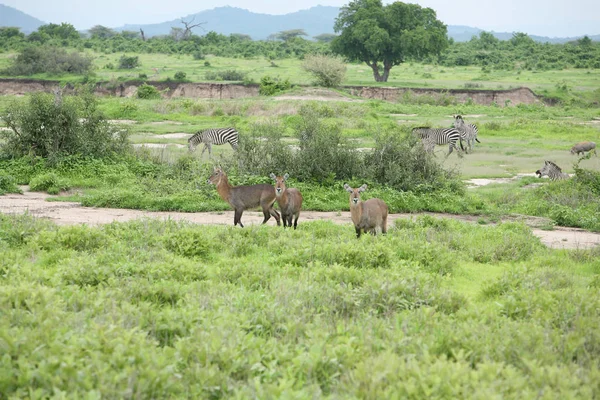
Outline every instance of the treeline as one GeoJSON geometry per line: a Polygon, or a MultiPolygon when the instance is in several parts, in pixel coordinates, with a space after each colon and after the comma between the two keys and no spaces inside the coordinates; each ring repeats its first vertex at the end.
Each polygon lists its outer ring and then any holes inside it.
{"type": "Polygon", "coordinates": [[[445,66],[480,66],[486,68],[509,70],[516,69],[539,70],[556,70],[568,68],[600,68],[600,42],[594,42],[586,36],[573,42],[562,44],[538,43],[525,33],[515,33],[510,40],[500,40],[488,32],[481,32],[479,36],[474,36],[469,42],[452,43],[446,51],[442,53],[439,59],[429,60],[445,66]]]}
{"type": "Polygon", "coordinates": [[[106,27],[96,26],[85,35],[78,32],[72,25],[64,23],[60,25],[53,24],[44,25],[35,32],[25,35],[16,28],[0,28],[0,51],[21,51],[32,46],[57,47],[68,47],[83,51],[87,49],[106,54],[121,52],[140,53],[183,54],[193,55],[197,59],[202,59],[207,54],[235,58],[250,58],[261,56],[271,59],[300,58],[309,53],[329,53],[329,45],[324,41],[311,41],[302,38],[303,30],[286,31],[273,35],[273,40],[253,41],[250,36],[241,34],[222,35],[211,31],[201,37],[173,27],[171,34],[147,38],[143,38],[141,32],[126,31],[116,32],[106,27]]]}
{"type": "MultiPolygon", "coordinates": [[[[57,48],[72,48],[81,52],[87,49],[106,54],[122,52],[140,53],[187,54],[201,60],[208,54],[225,57],[238,58],[265,57],[271,59],[297,58],[303,59],[306,54],[331,54],[329,41],[332,37],[320,38],[315,42],[301,37],[307,35],[301,30],[285,31],[272,35],[272,40],[253,41],[248,35],[240,34],[223,35],[211,31],[202,36],[194,35],[190,31],[178,28],[172,28],[171,34],[143,39],[142,33],[130,31],[117,32],[102,26],[94,27],[85,35],[77,31],[71,24],[46,24],[30,35],[25,35],[16,28],[0,28],[0,51],[23,51],[32,47],[57,48]]],[[[538,43],[525,33],[515,33],[510,40],[500,40],[488,32],[481,32],[479,36],[475,36],[468,42],[451,42],[449,47],[438,56],[431,56],[426,62],[450,67],[459,66],[479,66],[485,69],[518,70],[542,70],[572,68],[600,68],[600,43],[591,41],[587,36],[570,43],[562,44],[538,43]]]]}

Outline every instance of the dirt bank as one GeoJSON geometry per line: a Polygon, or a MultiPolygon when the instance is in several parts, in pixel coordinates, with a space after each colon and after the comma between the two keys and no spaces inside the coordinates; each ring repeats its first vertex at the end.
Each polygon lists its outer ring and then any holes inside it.
{"type": "MultiPolygon", "coordinates": [[[[58,224],[65,225],[80,224],[97,225],[110,223],[114,221],[122,222],[142,218],[153,218],[179,220],[183,220],[199,224],[208,224],[229,225],[233,224],[233,211],[219,212],[188,213],[176,212],[153,212],[134,210],[84,207],[74,202],[49,202],[45,200],[50,196],[43,193],[25,191],[24,194],[8,194],[0,197],[0,212],[7,214],[21,214],[26,212],[36,217],[48,219],[58,224]]],[[[582,249],[591,248],[600,245],[600,234],[585,231],[580,229],[558,227],[549,232],[532,227],[533,232],[547,246],[553,248],[582,249]]],[[[350,226],[350,212],[323,212],[303,211],[299,223],[323,219],[350,226]]],[[[245,225],[260,224],[263,219],[262,212],[246,211],[242,218],[245,225]]],[[[479,217],[442,214],[428,214],[440,218],[450,218],[475,223],[479,217]]],[[[419,214],[390,214],[388,223],[391,227],[397,218],[416,218],[419,214]]],[[[524,218],[524,222],[531,226],[539,226],[540,218],[524,218]]],[[[274,219],[267,224],[274,225],[274,219]]]]}
{"type": "MultiPolygon", "coordinates": [[[[359,86],[346,86],[340,88],[355,96],[370,99],[377,99],[395,102],[405,96],[426,96],[438,98],[445,97],[452,97],[459,103],[473,102],[477,104],[486,105],[496,104],[500,106],[514,106],[522,103],[529,104],[538,103],[542,101],[528,88],[523,87],[514,89],[500,90],[437,89],[359,86]]],[[[180,97],[214,99],[231,99],[253,97],[259,96],[259,87],[256,83],[248,85],[221,83],[146,82],[156,87],[160,91],[163,98],[176,98],[180,97]]],[[[0,79],[0,95],[23,95],[27,93],[43,91],[50,92],[59,85],[59,81],[54,81],[27,79],[0,79]]],[[[292,95],[282,95],[280,99],[295,100],[352,101],[352,99],[342,96],[338,92],[320,88],[312,88],[306,87],[301,91],[292,95]],[[318,95],[313,94],[314,90],[319,91],[318,95]]],[[[121,97],[130,97],[136,95],[137,87],[145,82],[139,81],[132,81],[118,84],[107,82],[100,82],[96,84],[95,93],[99,95],[107,95],[121,97]]],[[[68,93],[74,90],[73,85],[67,85],[63,92],[68,93]]]]}

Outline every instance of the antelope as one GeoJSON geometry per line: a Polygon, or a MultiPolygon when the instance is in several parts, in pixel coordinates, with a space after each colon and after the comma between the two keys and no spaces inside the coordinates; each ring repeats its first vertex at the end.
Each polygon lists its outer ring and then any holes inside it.
{"type": "Polygon", "coordinates": [[[360,201],[360,193],[367,189],[366,183],[359,188],[355,189],[344,183],[344,189],[350,193],[349,199],[350,205],[351,217],[355,227],[357,238],[360,238],[362,231],[369,232],[375,235],[379,229],[384,235],[387,231],[387,226],[388,206],[380,199],[374,198],[364,201],[360,201]]]}
{"type": "Polygon", "coordinates": [[[213,174],[208,178],[207,183],[215,185],[219,196],[231,206],[235,209],[234,222],[235,227],[238,223],[243,228],[244,226],[241,221],[241,217],[244,210],[261,206],[264,216],[263,225],[273,216],[276,220],[278,227],[280,224],[280,215],[273,207],[276,197],[274,187],[268,184],[260,184],[245,186],[233,186],[228,182],[227,175],[219,168],[214,168],[213,174]]]}
{"type": "Polygon", "coordinates": [[[295,188],[287,188],[285,181],[289,178],[289,174],[286,173],[283,177],[271,173],[270,177],[276,182],[275,187],[276,196],[283,221],[283,227],[292,226],[292,218],[294,218],[293,228],[296,229],[299,216],[302,205],[303,198],[299,190],[295,188]]]}

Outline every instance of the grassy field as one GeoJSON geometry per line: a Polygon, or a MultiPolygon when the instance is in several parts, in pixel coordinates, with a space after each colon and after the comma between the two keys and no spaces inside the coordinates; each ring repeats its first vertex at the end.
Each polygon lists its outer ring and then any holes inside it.
{"type": "MultiPolygon", "coordinates": [[[[347,65],[347,75],[343,85],[357,85],[405,87],[498,89],[506,89],[526,86],[538,93],[553,93],[560,85],[576,91],[594,91],[600,87],[600,74],[593,70],[583,69],[569,69],[557,71],[496,71],[484,72],[478,67],[456,67],[452,68],[411,63],[404,64],[392,68],[388,82],[378,84],[374,81],[371,69],[364,64],[355,63],[347,65]]],[[[150,80],[158,80],[173,79],[175,73],[181,71],[186,73],[186,78],[195,82],[206,81],[206,73],[218,71],[235,70],[246,73],[248,81],[259,82],[261,77],[266,75],[288,79],[294,84],[310,84],[312,80],[311,76],[301,68],[301,61],[296,59],[275,60],[276,67],[271,66],[271,61],[265,58],[239,59],[207,56],[205,60],[194,60],[192,56],[184,55],[144,54],[126,54],[138,56],[140,61],[140,67],[130,70],[106,69],[108,65],[118,66],[118,60],[124,53],[106,54],[87,52],[93,57],[95,69],[94,73],[99,80],[107,81],[121,79],[137,79],[140,74],[146,74],[150,80]],[[211,65],[205,66],[206,61],[211,65]]],[[[67,76],[59,77],[42,74],[33,78],[75,81],[81,78],[67,76]]],[[[0,56],[0,71],[7,66],[14,54],[3,52],[0,56]]]]}
{"type": "Polygon", "coordinates": [[[0,346],[4,352],[0,362],[0,392],[4,398],[250,398],[484,398],[593,398],[600,395],[598,316],[600,267],[597,251],[560,251],[545,249],[524,225],[509,223],[490,228],[428,218],[400,222],[384,237],[365,237],[358,243],[352,229],[326,222],[305,222],[295,231],[264,227],[210,227],[145,220],[96,228],[82,226],[58,227],[27,217],[0,216],[2,258],[0,264],[0,346]]]}
{"type": "MultiPolygon", "coordinates": [[[[432,211],[479,215],[478,225],[424,216],[411,220],[398,220],[385,237],[365,235],[357,240],[352,226],[301,220],[297,231],[270,226],[198,226],[170,221],[141,220],[98,227],[81,226],[59,227],[30,216],[0,216],[0,398],[317,398],[406,399],[497,398],[600,398],[600,250],[551,250],[542,245],[527,226],[519,223],[488,224],[509,213],[548,217],[548,222],[600,231],[600,178],[592,175],[531,188],[539,179],[531,177],[475,189],[410,192],[370,183],[365,198],[382,197],[393,211],[432,211]]],[[[277,127],[284,145],[298,145],[301,106],[309,102],[315,115],[365,155],[372,151],[381,130],[399,135],[421,125],[450,127],[455,113],[479,125],[481,142],[472,154],[444,158],[445,148],[435,154],[445,168],[457,170],[462,179],[505,177],[534,172],[549,158],[571,173],[577,158],[568,152],[573,143],[589,139],[600,144],[600,109],[535,105],[512,107],[394,103],[351,98],[340,93],[338,101],[280,100],[269,98],[226,100],[100,98],[99,107],[109,119],[130,131],[133,144],[166,144],[166,148],[143,148],[117,159],[63,158],[54,164],[31,157],[0,159],[0,191],[17,191],[16,184],[30,184],[32,189],[66,194],[53,200],[76,200],[87,206],[189,211],[216,211],[230,209],[205,182],[214,163],[236,166],[230,146],[214,146],[213,160],[187,155],[186,138],[199,129],[235,126],[245,138],[263,137],[266,124],[277,127]]],[[[598,76],[587,71],[493,72],[484,76],[476,68],[450,69],[406,64],[392,70],[390,86],[459,87],[476,82],[486,89],[526,85],[538,90],[555,90],[558,83],[588,92],[598,87],[598,76]]],[[[211,68],[184,56],[141,55],[142,67],[132,73],[101,68],[121,55],[96,57],[98,79],[136,78],[139,72],[160,80],[184,70],[191,80],[202,80],[206,69],[241,69],[255,80],[268,73],[300,83],[310,83],[297,61],[277,60],[278,68],[269,67],[267,61],[209,58],[211,68]]],[[[290,182],[304,193],[306,210],[347,211],[348,196],[334,176],[321,182],[290,182]]],[[[347,84],[371,83],[370,71],[362,65],[349,65],[347,84]]],[[[241,173],[230,177],[233,184],[268,182],[268,177],[241,173]]],[[[580,161],[579,166],[600,172],[600,156],[580,161]]],[[[0,116],[17,98],[3,95],[0,99],[0,116]]],[[[295,88],[292,95],[307,96],[303,89],[295,88]]],[[[9,58],[0,53],[0,70],[9,58]]]]}

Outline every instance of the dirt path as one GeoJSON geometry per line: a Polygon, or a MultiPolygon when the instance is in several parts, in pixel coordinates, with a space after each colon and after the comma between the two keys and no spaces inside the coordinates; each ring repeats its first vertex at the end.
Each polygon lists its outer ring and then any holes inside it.
{"type": "MultiPolygon", "coordinates": [[[[110,223],[114,221],[122,222],[146,217],[163,219],[182,220],[200,224],[212,224],[231,225],[233,221],[233,211],[192,213],[174,212],[152,212],[136,210],[84,207],[74,202],[49,202],[45,200],[50,196],[43,193],[25,191],[24,194],[8,194],[0,197],[0,212],[7,214],[21,214],[27,212],[31,215],[41,218],[45,218],[62,225],[81,224],[96,225],[110,223]]],[[[534,234],[539,237],[546,246],[553,248],[560,248],[579,249],[590,248],[600,245],[600,234],[590,232],[575,228],[555,227],[553,231],[548,231],[532,228],[534,234]]],[[[341,224],[350,224],[350,212],[325,212],[303,211],[299,222],[325,219],[341,224]]],[[[262,213],[254,211],[246,211],[242,218],[245,225],[260,224],[263,218],[262,213]]],[[[426,213],[435,217],[456,219],[476,223],[479,217],[473,216],[426,213]]],[[[392,225],[395,219],[402,218],[413,218],[420,214],[390,214],[388,224],[392,225]]],[[[525,218],[524,222],[531,226],[540,220],[535,218],[525,218]]],[[[275,220],[271,219],[268,224],[275,225],[275,220]]]]}

